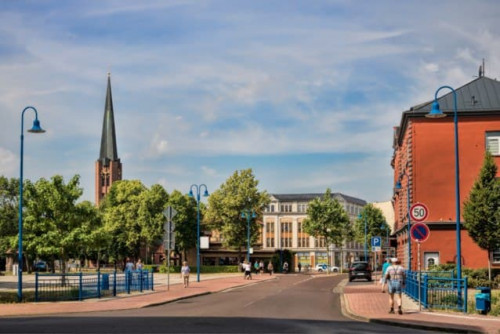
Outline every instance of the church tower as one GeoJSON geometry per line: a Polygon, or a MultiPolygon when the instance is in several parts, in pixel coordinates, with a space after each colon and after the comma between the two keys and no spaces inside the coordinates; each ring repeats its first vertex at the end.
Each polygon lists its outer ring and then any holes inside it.
{"type": "Polygon", "coordinates": [[[113,108],[111,88],[110,73],[108,73],[107,89],[104,114],[101,140],[100,153],[99,157],[95,164],[95,203],[98,207],[104,196],[108,193],[113,182],[117,181],[122,179],[122,165],[118,157],[116,139],[113,108]]]}

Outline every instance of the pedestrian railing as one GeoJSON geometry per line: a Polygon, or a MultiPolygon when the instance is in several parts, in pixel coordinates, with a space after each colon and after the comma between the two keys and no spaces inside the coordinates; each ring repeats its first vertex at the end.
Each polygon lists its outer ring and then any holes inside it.
{"type": "Polygon", "coordinates": [[[434,272],[425,272],[421,273],[408,271],[406,274],[406,282],[404,292],[413,299],[420,302],[423,307],[428,308],[451,309],[467,312],[467,277],[460,279],[455,278],[450,275],[445,275],[449,277],[442,277],[434,276],[434,272]]]}
{"type": "Polygon", "coordinates": [[[35,301],[53,301],[76,300],[82,300],[92,298],[100,298],[104,297],[115,296],[120,293],[129,293],[133,291],[154,290],[153,272],[145,270],[103,273],[99,271],[95,273],[75,273],[57,274],[35,273],[35,301]]]}

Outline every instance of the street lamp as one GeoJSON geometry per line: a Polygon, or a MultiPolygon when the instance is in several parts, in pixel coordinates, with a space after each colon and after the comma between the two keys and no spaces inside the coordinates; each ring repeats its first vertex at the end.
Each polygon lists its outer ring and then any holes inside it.
{"type": "MultiPolygon", "coordinates": [[[[364,260],[367,261],[367,224],[366,217],[364,217],[364,234],[365,238],[364,245],[364,260]]],[[[358,216],[359,219],[363,218],[363,217],[360,213],[358,216]]]]}
{"type": "Polygon", "coordinates": [[[18,235],[18,299],[21,303],[22,299],[22,272],[23,268],[22,247],[23,218],[23,213],[22,209],[23,205],[23,159],[24,133],[23,135],[24,127],[24,113],[29,109],[33,110],[35,114],[35,119],[33,122],[33,127],[27,132],[36,133],[44,133],[45,131],[40,127],[40,123],[38,119],[37,110],[31,106],[27,106],[22,112],[21,120],[20,155],[20,167],[19,190],[19,200],[18,235]]]}
{"type": "MultiPolygon", "coordinates": [[[[451,90],[453,94],[454,110],[454,130],[455,152],[455,189],[456,211],[456,241],[457,263],[457,279],[460,280],[462,276],[461,275],[461,235],[460,228],[461,230],[460,221],[460,194],[459,171],[459,153],[458,130],[457,96],[456,91],[449,86],[440,86],[435,93],[435,98],[430,112],[424,116],[428,118],[442,118],[447,116],[440,109],[439,104],[437,101],[437,96],[440,90],[444,88],[451,90]]],[[[458,289],[460,295],[460,283],[458,280],[458,289]]]]}
{"type": "Polygon", "coordinates": [[[390,229],[386,221],[386,223],[381,225],[381,230],[386,231],[386,244],[387,246],[385,247],[389,248],[389,229],[390,229]],[[386,226],[387,224],[387,228],[386,226]]]}
{"type": "MultiPolygon", "coordinates": [[[[408,255],[408,262],[407,266],[409,271],[411,271],[411,252],[411,238],[410,231],[411,227],[410,202],[410,181],[409,176],[406,172],[400,175],[400,179],[404,176],[408,177],[407,178],[407,233],[408,255]]],[[[398,190],[402,189],[402,185],[400,180],[398,180],[395,187],[397,191],[398,190]]]]}
{"type": "Polygon", "coordinates": [[[200,282],[200,192],[203,186],[205,189],[203,196],[208,198],[209,194],[207,188],[208,187],[204,184],[199,185],[193,184],[190,189],[189,196],[190,197],[194,197],[193,188],[194,188],[196,193],[197,209],[197,282],[200,282]]]}
{"type": "Polygon", "coordinates": [[[242,213],[241,216],[242,218],[246,218],[247,222],[247,261],[249,264],[250,260],[250,221],[252,218],[256,218],[257,216],[254,210],[249,209],[245,209],[242,213]]]}

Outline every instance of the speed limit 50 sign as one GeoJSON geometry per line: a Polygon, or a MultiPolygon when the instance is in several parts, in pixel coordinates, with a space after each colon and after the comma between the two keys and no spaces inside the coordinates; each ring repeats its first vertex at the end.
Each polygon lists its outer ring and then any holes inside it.
{"type": "Polygon", "coordinates": [[[422,203],[417,203],[413,205],[412,205],[410,209],[410,216],[413,221],[420,222],[424,221],[427,217],[429,212],[427,206],[422,203]]]}

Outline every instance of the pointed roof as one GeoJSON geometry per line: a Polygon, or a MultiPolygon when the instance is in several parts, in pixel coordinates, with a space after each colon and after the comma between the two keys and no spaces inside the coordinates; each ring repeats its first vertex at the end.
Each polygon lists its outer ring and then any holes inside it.
{"type": "MultiPolygon", "coordinates": [[[[482,111],[500,111],[500,82],[487,77],[482,76],[456,89],[455,89],[457,97],[457,112],[471,111],[475,112],[482,111]]],[[[445,112],[453,112],[454,108],[453,93],[449,90],[443,90],[442,92],[448,92],[448,93],[438,98],[438,102],[442,111],[445,112]]],[[[433,100],[413,107],[409,111],[416,112],[422,112],[429,113],[433,100]]]]}
{"type": "MultiPolygon", "coordinates": [[[[500,115],[500,81],[483,76],[481,76],[455,90],[457,97],[457,114],[460,116],[471,116],[500,115]]],[[[402,112],[401,122],[399,126],[396,130],[393,146],[395,147],[401,144],[408,122],[410,118],[423,118],[426,114],[430,112],[434,100],[433,99],[411,107],[409,110],[402,112]]],[[[448,93],[438,98],[439,105],[442,112],[453,115],[454,109],[453,93],[449,90],[441,90],[448,93]]]]}
{"type": "Polygon", "coordinates": [[[100,159],[104,162],[111,160],[114,161],[118,160],[118,155],[117,150],[115,129],[113,108],[111,86],[110,77],[110,73],[108,73],[107,91],[106,95],[105,108],[103,122],[101,142],[99,161],[100,159]]]}

